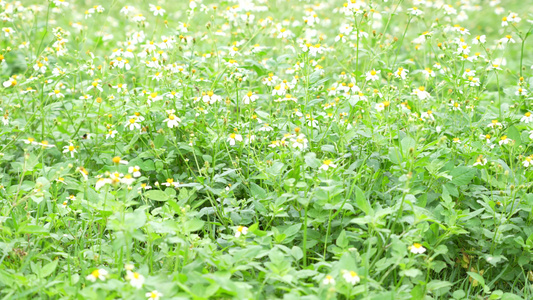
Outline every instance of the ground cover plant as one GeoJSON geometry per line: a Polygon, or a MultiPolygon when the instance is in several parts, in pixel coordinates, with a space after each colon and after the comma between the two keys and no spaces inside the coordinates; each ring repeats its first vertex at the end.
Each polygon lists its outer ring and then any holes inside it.
{"type": "Polygon", "coordinates": [[[533,7],[524,1],[498,0],[369,0],[329,1],[245,0],[224,1],[140,0],[82,1],[78,0],[24,1],[0,0],[0,289],[1,299],[502,299],[533,299],[533,169],[532,46],[533,7]]]}

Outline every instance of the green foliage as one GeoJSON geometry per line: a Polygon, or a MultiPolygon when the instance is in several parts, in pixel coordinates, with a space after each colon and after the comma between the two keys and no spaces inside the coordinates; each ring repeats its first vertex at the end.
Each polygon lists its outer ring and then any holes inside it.
{"type": "Polygon", "coordinates": [[[531,7],[519,1],[311,1],[163,1],[117,0],[105,2],[70,0],[0,1],[0,83],[0,106],[3,115],[0,130],[0,299],[533,299],[532,95],[531,7]]]}

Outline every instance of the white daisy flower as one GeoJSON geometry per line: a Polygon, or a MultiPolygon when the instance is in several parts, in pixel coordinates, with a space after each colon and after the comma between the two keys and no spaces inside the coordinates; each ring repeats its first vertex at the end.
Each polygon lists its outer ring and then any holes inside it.
{"type": "Polygon", "coordinates": [[[411,252],[415,254],[421,254],[425,252],[427,250],[419,243],[414,243],[413,245],[409,247],[411,252]]]}

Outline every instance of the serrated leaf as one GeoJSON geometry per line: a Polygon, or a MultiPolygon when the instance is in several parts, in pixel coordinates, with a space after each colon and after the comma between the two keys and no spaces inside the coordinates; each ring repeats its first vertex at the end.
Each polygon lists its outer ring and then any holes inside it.
{"type": "Polygon", "coordinates": [[[264,199],[267,197],[267,193],[266,192],[263,188],[256,184],[252,182],[251,184],[250,182],[250,189],[252,193],[252,196],[256,197],[258,199],[264,199]]]}
{"type": "Polygon", "coordinates": [[[457,186],[463,186],[468,184],[474,178],[476,171],[475,169],[469,167],[461,166],[463,167],[458,167],[452,170],[450,174],[452,177],[452,183],[457,186]]]}
{"type": "Polygon", "coordinates": [[[162,148],[165,143],[165,135],[161,134],[159,135],[157,135],[154,140],[154,145],[155,149],[157,149],[162,148]]]}

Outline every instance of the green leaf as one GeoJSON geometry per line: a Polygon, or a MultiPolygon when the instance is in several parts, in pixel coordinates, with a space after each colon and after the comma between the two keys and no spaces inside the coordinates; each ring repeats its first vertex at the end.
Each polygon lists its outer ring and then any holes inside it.
{"type": "Polygon", "coordinates": [[[403,138],[400,143],[401,145],[401,150],[404,157],[407,157],[409,154],[410,149],[413,149],[413,151],[415,150],[416,142],[414,139],[408,136],[407,136],[403,138]]]}
{"type": "Polygon", "coordinates": [[[283,233],[288,237],[292,236],[299,232],[303,224],[299,223],[294,225],[287,227],[289,228],[284,229],[283,233]]]}
{"type": "Polygon", "coordinates": [[[452,170],[450,174],[452,177],[452,183],[457,186],[463,186],[468,184],[474,178],[476,171],[475,169],[469,167],[463,166],[462,167],[458,167],[452,170]]]}
{"type": "Polygon", "coordinates": [[[397,147],[390,147],[389,150],[389,158],[392,163],[398,165],[400,164],[402,160],[402,156],[401,153],[397,147]]]}
{"type": "Polygon", "coordinates": [[[40,271],[40,277],[43,278],[47,277],[53,273],[57,267],[58,263],[58,260],[56,259],[42,267],[42,268],[40,271]]]}
{"type": "Polygon", "coordinates": [[[279,162],[274,162],[271,167],[267,168],[266,172],[271,175],[274,176],[279,176],[282,170],[285,165],[283,163],[279,162]]]}
{"type": "Polygon", "coordinates": [[[296,260],[297,261],[303,258],[303,251],[300,247],[294,246],[293,246],[291,250],[291,254],[296,260]]]}
{"type": "Polygon", "coordinates": [[[336,151],[334,146],[332,145],[323,145],[321,148],[322,151],[327,152],[333,153],[337,153],[337,151],[336,151]]]}
{"type": "Polygon", "coordinates": [[[184,231],[188,233],[190,232],[197,231],[203,228],[205,221],[198,219],[193,219],[186,221],[183,225],[184,231]]]}
{"type": "Polygon", "coordinates": [[[259,223],[255,223],[249,227],[248,231],[256,235],[261,237],[267,235],[267,233],[266,232],[259,229],[258,228],[259,223]]]}
{"type": "Polygon", "coordinates": [[[147,191],[144,195],[148,198],[155,201],[168,201],[170,198],[170,196],[164,192],[160,190],[149,190],[151,191],[147,191]]]}
{"type": "Polygon", "coordinates": [[[501,298],[501,300],[522,300],[525,298],[522,298],[514,294],[510,293],[504,293],[501,298]]]}
{"type": "Polygon", "coordinates": [[[485,282],[483,277],[479,274],[474,272],[467,272],[467,274],[475,280],[476,280],[483,286],[485,286],[485,282]]]}
{"type": "Polygon", "coordinates": [[[424,297],[424,288],[419,284],[412,289],[410,295],[411,293],[412,299],[423,299],[424,297]]]}
{"type": "Polygon", "coordinates": [[[401,277],[402,276],[405,276],[413,278],[419,276],[423,274],[419,269],[412,268],[410,269],[404,270],[400,272],[401,277]]]}
{"type": "Polygon", "coordinates": [[[515,146],[518,146],[522,144],[521,135],[517,128],[514,126],[512,126],[508,128],[507,133],[508,138],[509,138],[515,141],[515,146]]]}
{"type": "Polygon", "coordinates": [[[463,290],[458,290],[454,292],[453,293],[452,295],[454,299],[465,299],[463,298],[467,295],[466,294],[463,290]]]}
{"type": "Polygon", "coordinates": [[[486,261],[493,265],[493,266],[497,266],[497,264],[503,262],[507,261],[507,259],[505,256],[501,255],[485,255],[484,257],[486,261]]]}
{"type": "Polygon", "coordinates": [[[251,184],[250,182],[250,189],[252,193],[253,194],[251,195],[260,200],[264,199],[267,197],[267,193],[266,192],[263,188],[256,184],[252,182],[251,184]]]}
{"type": "Polygon", "coordinates": [[[341,248],[345,248],[348,246],[349,242],[348,238],[347,240],[346,231],[344,230],[342,230],[338,237],[336,241],[336,245],[340,247],[341,248]]]}
{"type": "Polygon", "coordinates": [[[367,215],[372,215],[375,213],[374,212],[363,191],[357,186],[355,186],[356,198],[356,203],[359,209],[360,209],[367,215]]]}
{"type": "Polygon", "coordinates": [[[441,289],[446,289],[452,286],[452,283],[447,281],[436,280],[432,280],[427,284],[427,288],[429,291],[433,291],[441,289]]]}
{"type": "Polygon", "coordinates": [[[29,234],[48,234],[48,230],[42,226],[36,225],[28,225],[20,228],[19,231],[20,233],[29,234]]]}
{"type": "Polygon", "coordinates": [[[128,145],[124,148],[124,152],[126,152],[130,149],[135,145],[138,143],[139,135],[134,135],[134,136],[128,145]]]}
{"type": "Polygon", "coordinates": [[[304,158],[306,165],[312,168],[317,168],[320,166],[320,162],[317,158],[316,160],[316,154],[312,152],[308,152],[304,157],[304,158]]]}
{"type": "Polygon", "coordinates": [[[162,148],[165,143],[165,135],[161,134],[155,137],[154,142],[155,149],[157,149],[162,148]]]}

